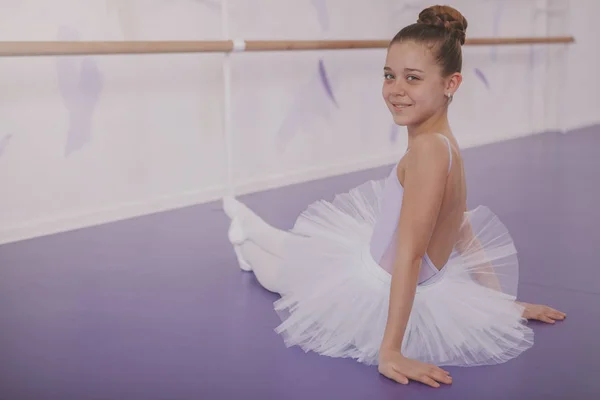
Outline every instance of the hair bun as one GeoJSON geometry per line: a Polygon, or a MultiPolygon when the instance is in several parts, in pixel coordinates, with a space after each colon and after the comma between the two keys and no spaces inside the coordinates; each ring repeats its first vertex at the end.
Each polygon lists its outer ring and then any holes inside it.
{"type": "Polygon", "coordinates": [[[444,29],[459,41],[462,46],[465,42],[467,25],[467,21],[463,15],[457,10],[449,6],[444,6],[436,5],[424,9],[419,15],[417,22],[418,23],[435,26],[444,29]]]}

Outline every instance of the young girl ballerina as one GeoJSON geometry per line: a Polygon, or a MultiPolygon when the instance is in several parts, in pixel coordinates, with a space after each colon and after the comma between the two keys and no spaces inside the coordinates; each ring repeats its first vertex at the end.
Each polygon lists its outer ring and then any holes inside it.
{"type": "Polygon", "coordinates": [[[482,206],[467,212],[465,174],[459,149],[448,123],[447,108],[461,83],[462,47],[468,22],[457,10],[446,6],[434,6],[421,11],[417,22],[401,30],[390,43],[384,70],[383,96],[396,124],[408,127],[408,150],[384,180],[366,182],[330,202],[320,201],[311,205],[299,216],[293,229],[285,232],[272,227],[234,198],[224,198],[224,210],[231,219],[229,236],[242,269],[254,272],[262,286],[282,296],[273,306],[283,321],[276,329],[287,345],[333,357],[350,357],[368,365],[378,365],[380,374],[406,385],[410,379],[435,387],[452,382],[450,374],[438,366],[471,366],[501,363],[515,357],[533,345],[533,333],[526,323],[529,318],[551,323],[564,319],[565,314],[549,307],[517,302],[518,262],[514,245],[506,228],[489,209],[482,206]]]}

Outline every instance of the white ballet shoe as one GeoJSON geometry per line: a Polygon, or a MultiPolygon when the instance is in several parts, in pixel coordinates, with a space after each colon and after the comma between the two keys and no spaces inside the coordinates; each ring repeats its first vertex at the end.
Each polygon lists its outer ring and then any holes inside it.
{"type": "Polygon", "coordinates": [[[243,257],[241,250],[238,245],[234,245],[234,249],[238,262],[240,268],[244,271],[252,271],[252,267],[247,263],[243,257]]]}
{"type": "Polygon", "coordinates": [[[236,211],[237,211],[239,207],[238,208],[239,201],[233,196],[226,196],[222,198],[222,200],[223,210],[230,219],[234,219],[235,216],[237,216],[236,211]]]}
{"type": "Polygon", "coordinates": [[[247,239],[242,227],[241,224],[238,211],[239,209],[239,202],[233,197],[229,196],[223,198],[223,208],[226,215],[230,218],[231,222],[228,231],[228,237],[230,241],[233,245],[238,245],[243,243],[247,239]]]}
{"type": "Polygon", "coordinates": [[[230,226],[228,230],[228,238],[232,245],[233,245],[240,269],[247,271],[251,271],[252,269],[250,265],[244,260],[240,246],[246,239],[245,235],[238,217],[237,212],[239,202],[233,197],[223,197],[223,208],[225,213],[231,220],[230,226]]]}
{"type": "Polygon", "coordinates": [[[228,230],[228,238],[230,242],[234,245],[240,245],[245,242],[247,238],[242,228],[239,218],[235,217],[231,221],[230,226],[228,230]]]}

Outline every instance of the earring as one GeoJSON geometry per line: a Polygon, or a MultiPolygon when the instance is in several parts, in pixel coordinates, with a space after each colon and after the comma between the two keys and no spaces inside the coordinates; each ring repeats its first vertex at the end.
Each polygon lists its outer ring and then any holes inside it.
{"type": "Polygon", "coordinates": [[[446,97],[448,98],[448,101],[452,101],[453,97],[454,96],[450,93],[446,93],[446,97]]]}

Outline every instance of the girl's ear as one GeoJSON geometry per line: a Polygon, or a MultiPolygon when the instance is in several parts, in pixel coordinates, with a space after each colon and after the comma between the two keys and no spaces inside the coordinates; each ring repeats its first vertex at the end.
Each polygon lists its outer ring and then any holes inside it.
{"type": "Polygon", "coordinates": [[[462,82],[462,74],[457,72],[452,74],[447,78],[446,77],[445,92],[448,95],[453,96],[460,86],[462,82]]]}

